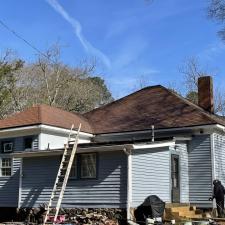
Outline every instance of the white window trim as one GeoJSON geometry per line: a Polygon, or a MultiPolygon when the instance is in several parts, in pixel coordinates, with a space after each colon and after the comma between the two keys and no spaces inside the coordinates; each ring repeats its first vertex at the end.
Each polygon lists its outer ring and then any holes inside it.
{"type": "Polygon", "coordinates": [[[13,152],[13,143],[14,142],[10,141],[3,144],[3,151],[4,153],[13,152]],[[7,145],[11,145],[11,150],[6,150],[5,147],[7,145]]]}
{"type": "Polygon", "coordinates": [[[8,178],[12,176],[13,174],[13,158],[9,156],[8,157],[6,156],[2,157],[0,159],[0,177],[4,178],[8,178]],[[3,169],[2,164],[2,159],[11,159],[11,175],[9,176],[3,176],[2,173],[2,167],[3,169]]]}

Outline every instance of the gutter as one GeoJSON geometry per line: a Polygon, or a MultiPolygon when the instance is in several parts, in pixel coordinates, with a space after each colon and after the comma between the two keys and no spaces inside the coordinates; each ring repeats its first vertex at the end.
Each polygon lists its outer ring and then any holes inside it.
{"type": "MultiPolygon", "coordinates": [[[[36,157],[49,156],[62,155],[64,150],[65,149],[54,149],[50,150],[43,150],[27,151],[23,151],[15,153],[12,153],[13,157],[18,158],[23,158],[36,157]]],[[[117,151],[121,151],[125,148],[132,148],[132,144],[128,144],[124,145],[119,145],[103,146],[95,147],[79,148],[78,146],[77,153],[83,153],[98,152],[102,152],[117,151]]]]}
{"type": "MultiPolygon", "coordinates": [[[[203,129],[210,130],[217,129],[221,131],[225,132],[225,126],[218,124],[207,124],[203,125],[191,126],[186,127],[164,128],[154,129],[155,134],[156,133],[163,132],[168,132],[185,131],[198,130],[203,129]]],[[[102,137],[113,136],[117,136],[133,134],[148,134],[153,131],[150,129],[147,130],[133,131],[122,132],[108,133],[97,134],[96,136],[102,137]]]]}
{"type": "MultiPolygon", "coordinates": [[[[141,150],[147,149],[164,147],[168,146],[175,145],[175,141],[174,140],[170,141],[166,141],[150,143],[131,144],[111,145],[107,145],[88,147],[83,148],[78,146],[77,153],[81,153],[100,152],[119,151],[123,151],[125,147],[125,149],[132,149],[136,151],[141,150]]],[[[49,156],[62,155],[64,150],[65,149],[53,149],[51,150],[39,150],[23,151],[19,152],[11,153],[12,156],[16,158],[23,158],[36,157],[49,156]]]]}

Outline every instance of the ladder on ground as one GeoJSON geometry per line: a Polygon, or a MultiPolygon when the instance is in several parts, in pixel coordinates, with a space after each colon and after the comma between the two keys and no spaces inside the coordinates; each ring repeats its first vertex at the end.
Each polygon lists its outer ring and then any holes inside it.
{"type": "Polygon", "coordinates": [[[56,207],[56,211],[54,216],[54,220],[53,224],[55,224],[57,219],[61,204],[66,187],[70,173],[75,156],[79,139],[79,135],[81,128],[81,124],[80,124],[74,141],[71,139],[73,134],[72,134],[74,126],[73,124],[72,126],[69,135],[68,139],[68,143],[64,145],[64,151],[63,155],[58,172],[53,189],[51,195],[48,205],[43,225],[45,225],[46,224],[50,214],[50,212],[52,208],[53,201],[57,201],[56,207]]]}

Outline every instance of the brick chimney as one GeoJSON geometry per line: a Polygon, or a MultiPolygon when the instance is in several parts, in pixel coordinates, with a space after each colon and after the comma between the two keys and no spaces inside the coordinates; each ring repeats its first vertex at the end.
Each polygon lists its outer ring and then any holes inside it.
{"type": "Polygon", "coordinates": [[[211,76],[203,76],[198,79],[198,105],[202,108],[211,113],[214,113],[214,108],[213,91],[213,81],[211,76]]]}

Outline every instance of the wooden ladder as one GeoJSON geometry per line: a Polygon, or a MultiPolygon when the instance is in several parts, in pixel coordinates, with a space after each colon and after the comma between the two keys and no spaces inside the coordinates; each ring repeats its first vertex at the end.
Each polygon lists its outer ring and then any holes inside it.
{"type": "Polygon", "coordinates": [[[68,143],[64,145],[64,151],[60,165],[55,182],[51,195],[48,205],[43,225],[47,224],[48,217],[49,217],[53,201],[57,200],[55,216],[54,214],[54,220],[53,224],[55,224],[56,223],[61,204],[64,194],[68,180],[72,166],[75,156],[79,139],[79,135],[81,128],[81,124],[80,124],[76,135],[75,140],[71,140],[72,133],[74,126],[72,124],[68,139],[68,143]],[[70,146],[73,145],[72,147],[70,146]]]}

